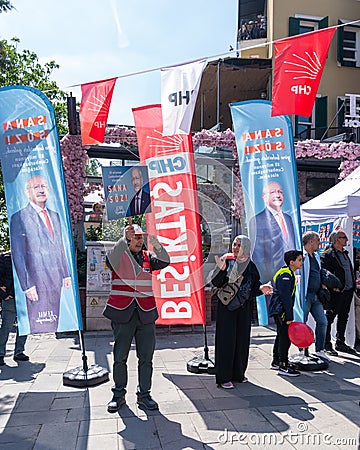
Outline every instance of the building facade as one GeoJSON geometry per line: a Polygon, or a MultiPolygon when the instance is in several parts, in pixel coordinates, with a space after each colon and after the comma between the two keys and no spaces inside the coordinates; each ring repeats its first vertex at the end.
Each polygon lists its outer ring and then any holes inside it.
{"type": "MultiPolygon", "coordinates": [[[[360,22],[354,23],[360,16],[360,0],[304,0],[300,2],[296,0],[239,0],[238,43],[239,54],[241,58],[250,59],[273,59],[273,46],[269,43],[283,38],[329,27],[341,25],[337,30],[331,44],[318,91],[314,108],[311,117],[293,117],[294,135],[295,139],[348,140],[360,142],[359,116],[360,112],[360,90],[359,86],[360,68],[360,22]]],[[[271,98],[271,85],[269,85],[269,98],[271,98]]]]}

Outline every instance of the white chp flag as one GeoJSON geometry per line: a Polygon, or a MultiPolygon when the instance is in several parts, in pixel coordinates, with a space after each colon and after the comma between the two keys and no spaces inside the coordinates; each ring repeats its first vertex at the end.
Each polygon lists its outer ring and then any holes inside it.
{"type": "Polygon", "coordinates": [[[163,136],[171,136],[177,134],[189,134],[202,74],[206,64],[206,59],[182,65],[173,66],[161,69],[161,99],[163,123],[163,136]]]}

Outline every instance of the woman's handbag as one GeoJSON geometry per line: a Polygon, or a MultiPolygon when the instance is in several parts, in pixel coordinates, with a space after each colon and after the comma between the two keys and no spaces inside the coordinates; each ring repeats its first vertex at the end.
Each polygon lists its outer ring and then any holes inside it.
{"type": "Polygon", "coordinates": [[[242,274],[237,280],[236,282],[232,283],[227,283],[223,286],[219,288],[217,287],[213,288],[211,297],[217,300],[220,300],[226,307],[231,302],[236,295],[239,289],[243,279],[243,278],[242,274]]]}

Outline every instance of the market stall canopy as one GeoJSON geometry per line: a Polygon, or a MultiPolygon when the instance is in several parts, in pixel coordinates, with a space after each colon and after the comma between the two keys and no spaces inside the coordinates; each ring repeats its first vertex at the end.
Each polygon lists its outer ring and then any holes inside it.
{"type": "Polygon", "coordinates": [[[352,217],[360,215],[360,167],[358,167],[342,181],[320,195],[301,205],[301,218],[302,222],[321,223],[328,219],[335,219],[341,217],[352,217]]]}

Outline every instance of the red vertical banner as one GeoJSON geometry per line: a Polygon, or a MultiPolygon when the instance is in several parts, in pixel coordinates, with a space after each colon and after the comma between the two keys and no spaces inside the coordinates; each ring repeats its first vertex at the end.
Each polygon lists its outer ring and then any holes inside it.
{"type": "Polygon", "coordinates": [[[112,78],[110,79],[88,83],[81,85],[82,95],[80,110],[80,120],[82,143],[84,145],[103,143],[112,96],[117,78],[112,78]]]}
{"type": "Polygon", "coordinates": [[[314,103],[328,52],[329,47],[336,28],[332,27],[291,37],[287,39],[282,39],[274,43],[274,53],[275,57],[273,81],[272,106],[272,116],[276,116],[290,114],[294,114],[307,117],[311,116],[314,103]]]}
{"type": "Polygon", "coordinates": [[[158,324],[205,324],[204,291],[204,280],[202,266],[202,252],[193,151],[191,135],[184,134],[162,137],[162,114],[160,105],[151,105],[133,109],[141,163],[146,165],[148,169],[152,210],[146,217],[148,233],[157,235],[160,242],[166,249],[170,256],[170,265],[158,272],[154,273],[153,285],[159,314],[158,324]]]}

